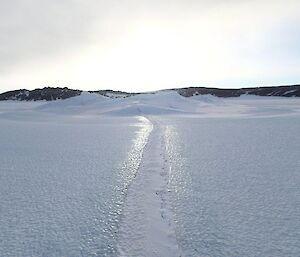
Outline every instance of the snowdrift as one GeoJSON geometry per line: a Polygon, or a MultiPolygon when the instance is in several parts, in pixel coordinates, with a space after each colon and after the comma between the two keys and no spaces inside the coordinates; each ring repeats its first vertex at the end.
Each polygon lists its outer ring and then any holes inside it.
{"type": "Polygon", "coordinates": [[[49,102],[40,101],[32,102],[19,102],[9,101],[0,103],[0,117],[23,119],[40,116],[40,119],[47,119],[52,115],[66,115],[87,117],[92,115],[112,117],[118,116],[122,117],[148,115],[148,116],[165,115],[184,115],[202,117],[258,117],[285,115],[292,115],[300,113],[300,98],[267,97],[243,95],[239,97],[229,98],[223,98],[210,95],[194,95],[190,97],[184,97],[173,90],[166,90],[155,92],[135,95],[124,98],[114,98],[95,93],[83,92],[81,95],[66,99],[49,102]]]}

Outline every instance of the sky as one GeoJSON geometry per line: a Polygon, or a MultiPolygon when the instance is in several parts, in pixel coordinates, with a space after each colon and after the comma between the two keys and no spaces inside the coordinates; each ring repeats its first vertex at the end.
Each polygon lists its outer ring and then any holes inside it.
{"type": "Polygon", "coordinates": [[[47,86],[60,86],[86,90],[110,89],[134,92],[140,92],[177,87],[200,86],[230,88],[293,84],[300,84],[300,0],[174,0],[17,0],[0,0],[0,92],[22,88],[31,89],[47,86]]]}

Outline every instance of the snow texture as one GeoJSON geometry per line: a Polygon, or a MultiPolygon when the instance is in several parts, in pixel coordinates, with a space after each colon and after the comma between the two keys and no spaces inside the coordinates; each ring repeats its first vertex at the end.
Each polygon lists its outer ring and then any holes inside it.
{"type": "Polygon", "coordinates": [[[163,130],[156,121],[151,127],[152,132],[143,154],[143,158],[137,176],[129,189],[126,203],[121,225],[120,236],[120,250],[121,256],[143,256],[156,257],[163,256],[168,257],[179,256],[173,224],[172,218],[167,203],[167,172],[164,146],[165,148],[163,130]]]}
{"type": "Polygon", "coordinates": [[[219,98],[209,95],[197,95],[187,98],[181,96],[174,91],[163,91],[120,98],[111,98],[85,92],[76,97],[52,102],[21,102],[7,101],[0,104],[0,256],[7,256],[167,256],[212,256],[244,256],[248,257],[263,256],[300,256],[300,191],[299,187],[300,181],[300,98],[262,97],[246,95],[235,98],[219,98]]]}

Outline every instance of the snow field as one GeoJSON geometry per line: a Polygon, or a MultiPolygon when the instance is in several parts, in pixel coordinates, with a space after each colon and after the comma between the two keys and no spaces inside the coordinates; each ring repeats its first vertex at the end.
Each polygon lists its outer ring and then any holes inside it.
{"type": "Polygon", "coordinates": [[[122,98],[111,99],[100,95],[85,93],[76,97],[54,102],[0,102],[0,255],[7,256],[175,256],[195,257],[202,256],[242,256],[253,257],[258,256],[275,257],[300,255],[299,218],[300,214],[299,161],[300,99],[294,98],[242,96],[238,98],[223,99],[208,95],[185,98],[172,91],[164,91],[122,98]]]}

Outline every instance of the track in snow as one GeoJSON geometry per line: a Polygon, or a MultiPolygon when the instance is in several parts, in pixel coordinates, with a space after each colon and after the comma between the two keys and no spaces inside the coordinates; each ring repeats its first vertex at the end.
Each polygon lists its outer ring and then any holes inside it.
{"type": "Polygon", "coordinates": [[[125,205],[120,229],[119,246],[120,256],[133,256],[157,257],[161,256],[168,257],[175,257],[180,255],[176,241],[175,233],[173,227],[171,214],[168,208],[167,201],[167,171],[165,154],[164,133],[164,128],[155,119],[151,119],[152,129],[143,153],[143,157],[135,179],[129,188],[125,205]]]}

